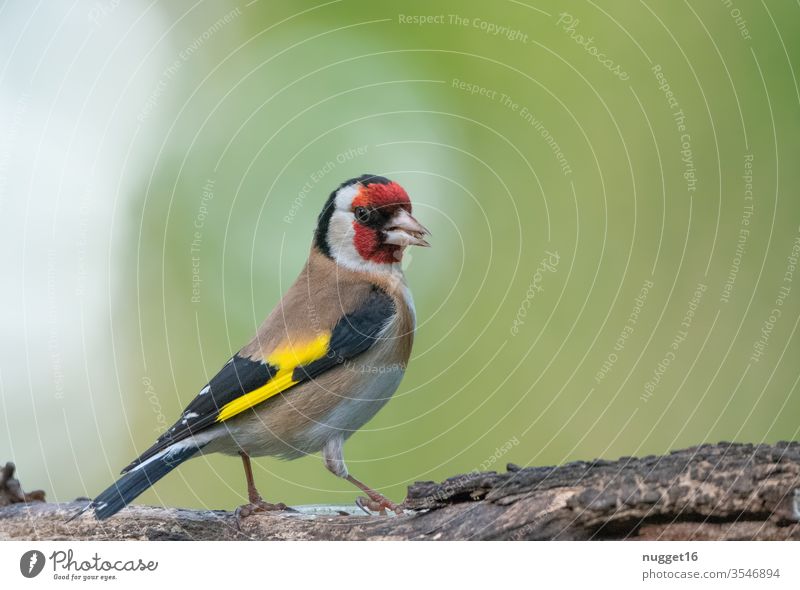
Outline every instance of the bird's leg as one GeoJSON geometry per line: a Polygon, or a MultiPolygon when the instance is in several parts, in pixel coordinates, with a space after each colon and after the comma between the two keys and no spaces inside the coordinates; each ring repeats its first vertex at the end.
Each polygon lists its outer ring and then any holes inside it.
{"type": "Polygon", "coordinates": [[[357,498],[356,504],[366,511],[371,510],[385,515],[387,509],[394,511],[398,515],[404,512],[399,506],[350,475],[344,461],[343,450],[344,438],[340,436],[335,436],[326,443],[322,450],[322,455],[326,468],[335,475],[348,481],[367,494],[368,498],[357,498]]]}
{"type": "Polygon", "coordinates": [[[251,462],[249,456],[244,452],[239,452],[242,459],[247,482],[248,496],[250,503],[255,504],[263,501],[255,485],[251,462]]]}
{"type": "Polygon", "coordinates": [[[385,515],[387,509],[391,510],[398,515],[404,514],[402,508],[387,498],[353,477],[349,474],[345,479],[363,491],[368,497],[368,499],[360,498],[356,501],[359,506],[385,515]]]}
{"type": "Polygon", "coordinates": [[[240,451],[240,455],[242,459],[247,482],[249,504],[241,507],[236,512],[238,517],[245,518],[253,514],[258,513],[276,511],[283,511],[287,510],[287,506],[281,503],[277,504],[270,504],[264,501],[260,495],[255,485],[250,458],[244,451],[240,451]]]}

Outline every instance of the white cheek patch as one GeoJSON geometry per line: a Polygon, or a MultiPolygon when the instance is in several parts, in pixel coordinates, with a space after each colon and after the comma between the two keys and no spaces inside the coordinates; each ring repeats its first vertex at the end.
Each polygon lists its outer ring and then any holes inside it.
{"type": "Polygon", "coordinates": [[[361,260],[356,250],[353,242],[355,235],[353,224],[352,204],[361,189],[361,185],[355,184],[343,188],[339,190],[334,201],[334,211],[331,216],[328,230],[327,241],[333,255],[337,261],[353,264],[361,260]]]}
{"type": "Polygon", "coordinates": [[[352,203],[362,187],[360,184],[353,184],[339,190],[335,199],[335,208],[337,211],[348,212],[352,209],[352,203]]]}
{"type": "Polygon", "coordinates": [[[328,230],[327,241],[334,259],[349,266],[356,264],[362,260],[355,248],[353,241],[355,236],[355,231],[353,224],[352,204],[362,187],[359,183],[339,189],[334,201],[334,211],[331,217],[328,230]]]}
{"type": "Polygon", "coordinates": [[[337,208],[332,215],[329,224],[327,240],[332,253],[337,260],[344,258],[351,258],[358,255],[353,242],[355,235],[355,231],[353,225],[352,215],[337,208]]]}
{"type": "Polygon", "coordinates": [[[328,233],[328,245],[334,259],[337,263],[353,270],[370,270],[374,263],[364,260],[357,250],[354,243],[355,233],[352,214],[338,209],[333,213],[330,221],[328,233]]]}

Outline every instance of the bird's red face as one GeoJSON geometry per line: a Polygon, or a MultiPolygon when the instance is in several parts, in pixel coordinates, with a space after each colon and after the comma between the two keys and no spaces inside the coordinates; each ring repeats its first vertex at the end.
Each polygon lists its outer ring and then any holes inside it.
{"type": "Polygon", "coordinates": [[[392,182],[388,184],[373,183],[362,188],[353,200],[352,207],[354,215],[353,226],[355,234],[353,240],[356,251],[364,260],[382,264],[391,264],[400,261],[405,247],[412,244],[427,246],[427,242],[422,238],[428,231],[413,218],[411,202],[405,190],[396,183],[392,182]]]}
{"type": "Polygon", "coordinates": [[[398,184],[382,177],[367,175],[343,184],[332,196],[321,217],[317,232],[317,244],[337,261],[351,267],[368,267],[374,270],[383,266],[396,265],[401,262],[405,248],[411,245],[430,246],[424,238],[430,233],[412,215],[412,206],[406,191],[398,184]]]}

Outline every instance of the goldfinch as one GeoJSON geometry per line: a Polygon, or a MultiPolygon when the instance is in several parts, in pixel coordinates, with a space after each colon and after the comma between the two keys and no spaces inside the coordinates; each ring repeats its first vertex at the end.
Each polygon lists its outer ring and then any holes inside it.
{"type": "Polygon", "coordinates": [[[410,245],[427,246],[428,231],[412,215],[412,206],[406,191],[398,184],[378,175],[365,175],[346,181],[333,191],[320,214],[308,260],[297,279],[257,331],[255,337],[226,363],[216,376],[201,389],[176,422],[153,445],[122,471],[124,476],[94,499],[81,513],[91,509],[99,520],[111,517],[180,464],[198,455],[217,452],[241,457],[246,477],[249,504],[238,509],[243,518],[255,512],[286,509],[286,505],[265,503],[255,487],[250,457],[272,456],[290,460],[320,451],[327,470],[355,485],[369,497],[359,504],[374,511],[401,511],[399,506],[351,476],[345,464],[342,445],[380,410],[399,387],[411,352],[416,322],[414,304],[401,266],[404,250],[410,245]]]}

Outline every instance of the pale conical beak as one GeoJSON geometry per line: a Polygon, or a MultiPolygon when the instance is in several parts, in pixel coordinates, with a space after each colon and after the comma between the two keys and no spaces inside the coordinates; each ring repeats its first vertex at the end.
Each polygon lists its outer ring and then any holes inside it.
{"type": "Polygon", "coordinates": [[[430,247],[430,244],[423,238],[431,233],[422,225],[409,213],[404,209],[400,209],[390,220],[385,226],[384,233],[385,237],[384,242],[388,244],[392,244],[405,247],[406,246],[414,245],[426,247],[430,247]]]}

